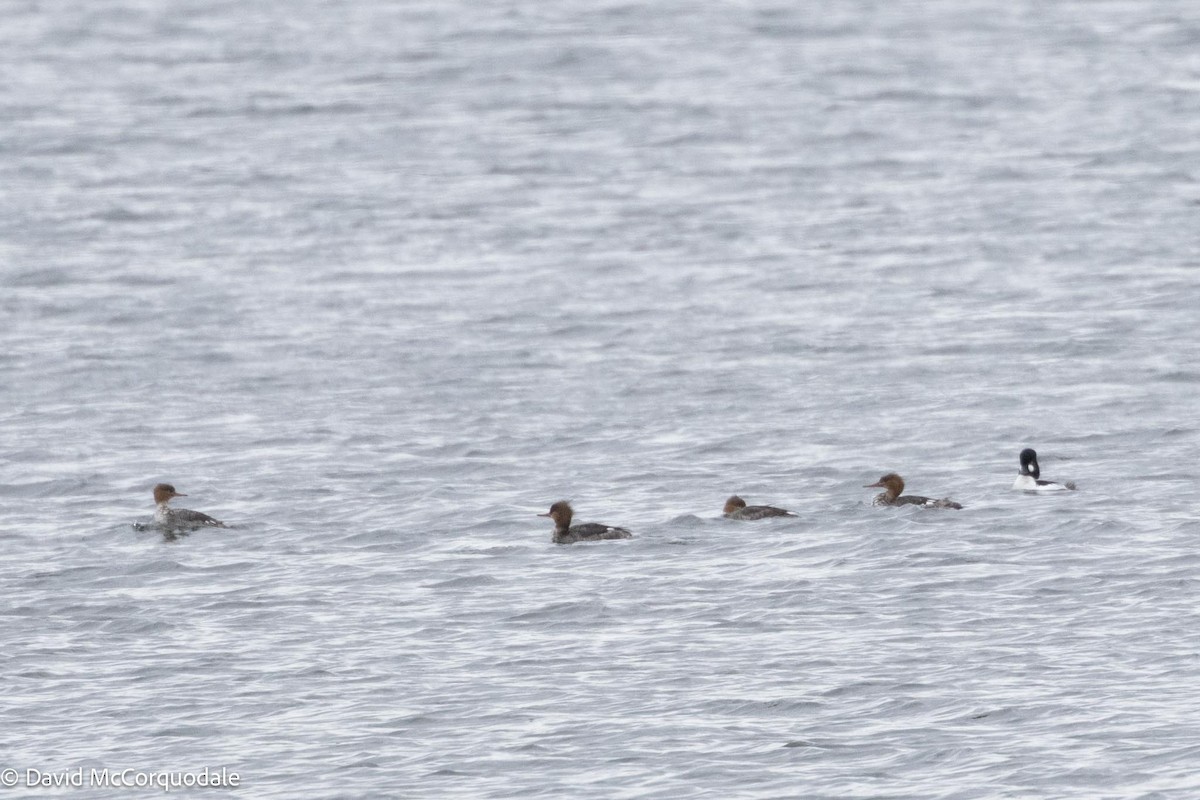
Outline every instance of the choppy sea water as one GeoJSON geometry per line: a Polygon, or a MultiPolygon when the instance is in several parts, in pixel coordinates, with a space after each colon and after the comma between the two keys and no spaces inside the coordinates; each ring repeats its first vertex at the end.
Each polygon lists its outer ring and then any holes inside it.
{"type": "MultiPolygon", "coordinates": [[[[10,2],[0,56],[0,660],[0,768],[30,770],[238,771],[241,797],[1193,798],[1200,794],[1197,502],[1200,18],[1183,2],[838,4],[819,9],[777,4],[250,2],[10,2]],[[159,480],[190,495],[182,503],[235,525],[172,539],[144,530],[159,480]],[[580,519],[632,527],[635,540],[555,547],[540,511],[570,497],[580,519]],[[894,469],[913,492],[959,499],[963,512],[870,508],[867,484],[894,469]],[[1045,478],[1077,481],[1079,492],[1034,497],[1009,490],[1022,446],[1037,447],[1045,478]],[[798,518],[733,524],[718,515],[730,493],[795,509],[798,518]]],[[[20,785],[14,795],[78,795],[20,785]]]]}

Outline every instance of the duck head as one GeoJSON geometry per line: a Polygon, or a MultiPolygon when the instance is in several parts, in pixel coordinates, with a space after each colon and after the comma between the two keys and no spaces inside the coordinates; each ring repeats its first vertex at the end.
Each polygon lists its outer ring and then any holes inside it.
{"type": "Polygon", "coordinates": [[[903,492],[905,484],[903,479],[897,473],[887,473],[880,478],[876,483],[865,485],[864,488],[883,488],[886,496],[889,501],[894,500],[903,492]]]}
{"type": "Polygon", "coordinates": [[[555,523],[557,529],[562,529],[569,528],[573,515],[573,510],[568,500],[554,502],[547,513],[539,514],[537,516],[551,518],[555,523]]]}

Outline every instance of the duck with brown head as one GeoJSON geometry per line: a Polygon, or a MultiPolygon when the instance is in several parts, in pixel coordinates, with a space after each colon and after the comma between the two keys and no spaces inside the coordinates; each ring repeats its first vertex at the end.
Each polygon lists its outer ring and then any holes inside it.
{"type": "Polygon", "coordinates": [[[914,495],[901,495],[905,487],[905,481],[897,473],[888,473],[883,476],[874,484],[865,485],[864,488],[881,488],[885,490],[875,497],[872,504],[878,506],[916,505],[926,508],[943,508],[962,509],[962,505],[948,498],[938,499],[914,495]]]}
{"type": "Polygon", "coordinates": [[[797,515],[784,509],[771,506],[748,506],[741,497],[734,495],[726,500],[723,513],[726,518],[738,520],[755,520],[773,517],[793,517],[797,515]]]}
{"type": "Polygon", "coordinates": [[[155,522],[160,526],[168,530],[188,530],[203,527],[226,527],[225,523],[203,513],[185,509],[169,508],[168,503],[172,498],[187,495],[177,492],[173,485],[161,483],[154,487],[153,494],[156,505],[155,516],[155,522]]]}
{"type": "Polygon", "coordinates": [[[552,542],[562,544],[573,543],[581,541],[594,541],[610,539],[629,539],[634,535],[626,529],[598,523],[588,523],[572,526],[573,509],[568,501],[564,500],[553,504],[548,512],[537,516],[552,518],[555,524],[552,542]]]}

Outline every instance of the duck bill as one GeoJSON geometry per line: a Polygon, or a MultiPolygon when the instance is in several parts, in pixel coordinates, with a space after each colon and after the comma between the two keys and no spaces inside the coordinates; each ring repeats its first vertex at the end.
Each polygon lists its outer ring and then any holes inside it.
{"type": "Polygon", "coordinates": [[[863,485],[863,488],[885,488],[881,480],[877,482],[872,484],[863,485]]]}
{"type": "Polygon", "coordinates": [[[542,517],[551,517],[551,513],[540,513],[535,516],[542,517]]]}

